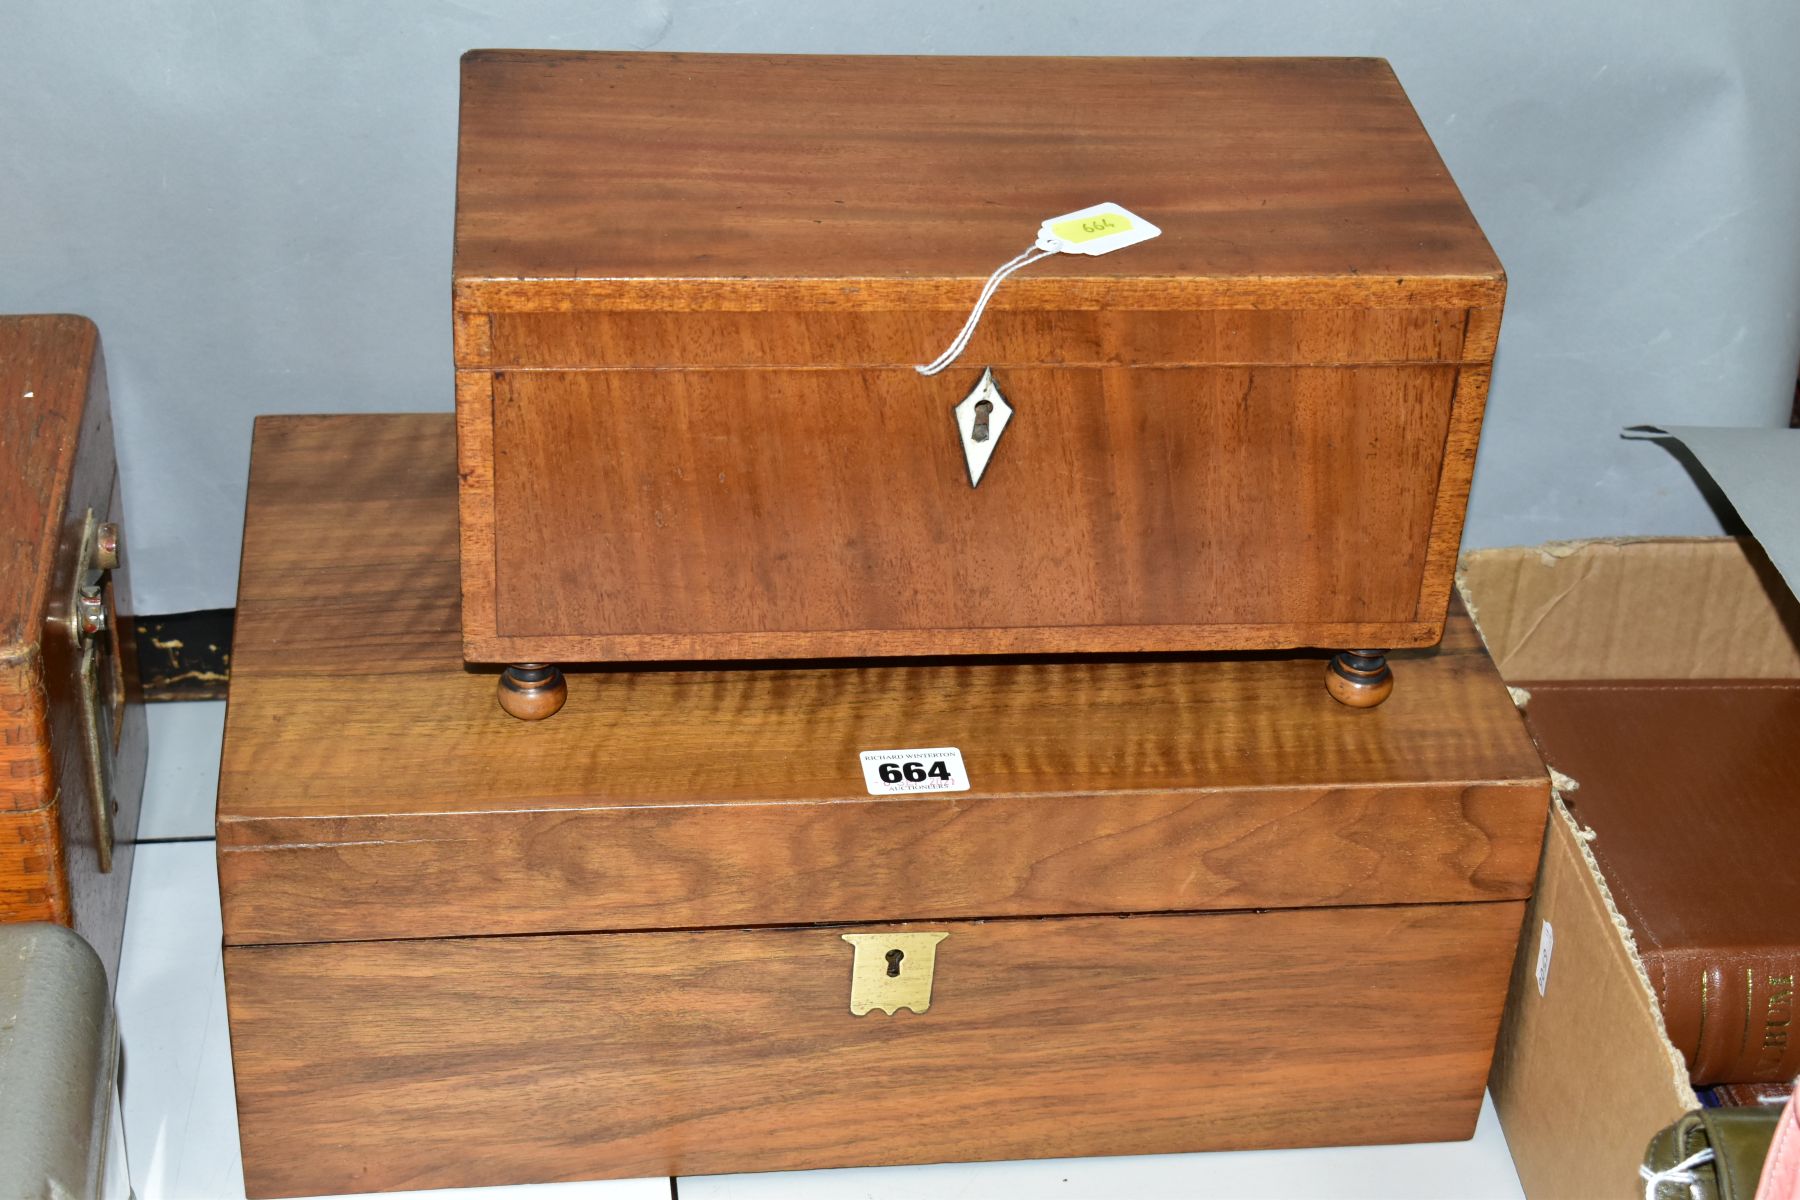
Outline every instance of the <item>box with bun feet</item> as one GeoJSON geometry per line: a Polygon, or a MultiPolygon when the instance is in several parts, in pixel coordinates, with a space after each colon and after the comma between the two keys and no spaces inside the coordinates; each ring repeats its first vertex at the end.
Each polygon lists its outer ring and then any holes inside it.
{"type": "Polygon", "coordinates": [[[931,655],[1239,651],[1310,647],[1343,652],[1313,680],[1347,706],[1379,705],[1395,687],[1386,650],[1434,645],[1442,634],[1506,287],[1503,272],[1390,67],[1381,59],[931,58],[473,51],[463,61],[453,296],[460,457],[462,644],[468,662],[501,665],[499,703],[516,717],[541,720],[564,703],[563,665],[931,655]],[[997,283],[961,348],[956,337],[993,276],[997,283]]]}

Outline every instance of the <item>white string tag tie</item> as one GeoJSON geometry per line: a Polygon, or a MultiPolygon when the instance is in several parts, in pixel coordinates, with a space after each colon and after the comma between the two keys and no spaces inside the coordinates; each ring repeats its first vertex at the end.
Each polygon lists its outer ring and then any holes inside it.
{"type": "Polygon", "coordinates": [[[1700,1200],[1702,1194],[1698,1173],[1694,1168],[1715,1162],[1715,1150],[1708,1145],[1680,1162],[1661,1171],[1653,1172],[1647,1164],[1639,1166],[1640,1177],[1645,1183],[1645,1200],[1661,1200],[1659,1193],[1664,1184],[1671,1184],[1687,1191],[1694,1200],[1700,1200]]]}
{"type": "Polygon", "coordinates": [[[933,376],[952,364],[965,350],[986,307],[1003,280],[1027,266],[1058,253],[1098,256],[1160,236],[1161,229],[1117,204],[1103,203],[1048,219],[1041,224],[1033,246],[997,268],[986,281],[964,325],[946,350],[930,363],[916,366],[920,375],[933,376]]]}

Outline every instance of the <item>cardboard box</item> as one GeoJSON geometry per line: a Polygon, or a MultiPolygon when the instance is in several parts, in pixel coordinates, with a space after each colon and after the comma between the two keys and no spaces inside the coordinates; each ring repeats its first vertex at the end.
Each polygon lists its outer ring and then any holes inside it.
{"type": "MultiPolygon", "coordinates": [[[[1792,501],[1791,481],[1800,462],[1800,431],[1680,430],[1681,439],[1732,499],[1755,538],[1609,540],[1470,552],[1462,559],[1458,585],[1504,678],[1513,679],[1800,678],[1800,606],[1777,564],[1800,564],[1800,507],[1792,501]]],[[[1491,1092],[1525,1193],[1533,1200],[1642,1196],[1637,1168],[1651,1135],[1698,1105],[1681,1055],[1670,1042],[1634,942],[1587,845],[1593,834],[1578,827],[1561,797],[1579,782],[1558,778],[1536,893],[1526,919],[1490,1079],[1491,1092]]]]}

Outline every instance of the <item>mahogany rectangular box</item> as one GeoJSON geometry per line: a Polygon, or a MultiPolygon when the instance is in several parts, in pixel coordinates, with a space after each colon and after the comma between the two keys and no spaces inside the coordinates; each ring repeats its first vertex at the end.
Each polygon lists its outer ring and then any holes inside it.
{"type": "Polygon", "coordinates": [[[1407,653],[1409,685],[1381,708],[1349,713],[1317,687],[1317,659],[1280,654],[1233,661],[1165,656],[632,672],[618,667],[570,672],[571,706],[544,724],[512,722],[491,703],[491,675],[464,667],[455,590],[457,471],[449,416],[262,418],[255,440],[218,814],[225,964],[246,1181],[253,1197],[647,1175],[1462,1138],[1472,1133],[1546,813],[1546,779],[1506,692],[1462,615],[1436,650],[1407,653]],[[927,1010],[851,1014],[853,935],[939,934],[927,1010]],[[953,793],[870,796],[859,751],[958,747],[971,785],[953,793]]]}
{"type": "Polygon", "coordinates": [[[92,944],[116,979],[147,750],[144,716],[137,684],[119,519],[120,499],[110,410],[98,333],[91,321],[72,315],[0,316],[0,620],[0,921],[51,921],[73,927],[92,944]]]}
{"type": "Polygon", "coordinates": [[[454,276],[464,655],[476,663],[1431,645],[1442,632],[1502,307],[1504,274],[1386,62],[1373,59],[900,58],[472,51],[463,61],[454,276]],[[1004,281],[960,360],[933,378],[915,372],[949,343],[991,271],[1031,245],[1042,220],[1102,202],[1118,202],[1162,228],[1161,236],[1099,257],[1057,254],[1004,281]],[[1013,413],[975,487],[953,411],[989,369],[1013,413]]]}

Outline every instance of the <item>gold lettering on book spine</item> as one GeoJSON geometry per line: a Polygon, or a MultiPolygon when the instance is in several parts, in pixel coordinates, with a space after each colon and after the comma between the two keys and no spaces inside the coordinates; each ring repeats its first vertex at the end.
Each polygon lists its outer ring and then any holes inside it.
{"type": "Polygon", "coordinates": [[[1737,1061],[1742,1062],[1748,1049],[1748,1035],[1756,1017],[1755,974],[1754,969],[1746,967],[1744,971],[1745,979],[1745,1015],[1737,1061]]]}
{"type": "Polygon", "coordinates": [[[1763,1036],[1756,1066],[1758,1074],[1772,1073],[1779,1067],[1788,1047],[1793,1011],[1794,975],[1772,975],[1768,977],[1769,992],[1765,1005],[1763,1036]]]}
{"type": "Polygon", "coordinates": [[[1695,1040],[1693,1066],[1699,1068],[1706,1046],[1705,1033],[1708,1018],[1710,970],[1703,968],[1700,973],[1699,1017],[1695,1040]]]}

